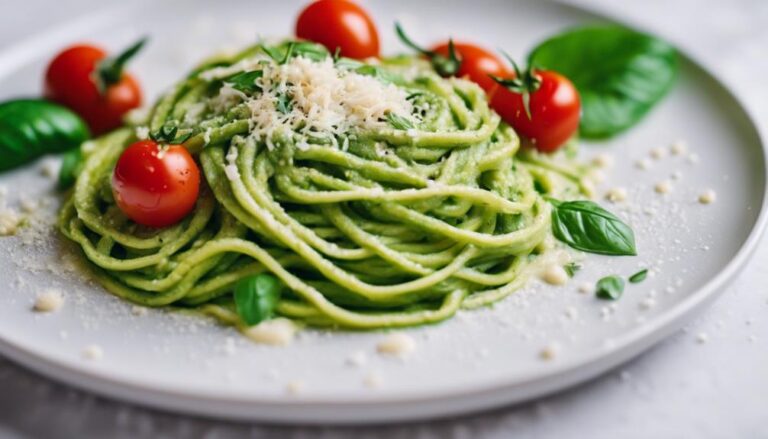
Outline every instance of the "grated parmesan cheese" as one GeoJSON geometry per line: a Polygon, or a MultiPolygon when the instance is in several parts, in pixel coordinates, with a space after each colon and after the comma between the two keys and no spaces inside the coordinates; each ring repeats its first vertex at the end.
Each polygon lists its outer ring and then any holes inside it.
{"type": "Polygon", "coordinates": [[[228,85],[221,87],[218,95],[211,99],[210,106],[215,112],[222,113],[233,106],[233,101],[237,103],[244,102],[251,112],[251,136],[264,138],[268,148],[273,149],[276,135],[295,132],[305,138],[322,138],[341,150],[348,147],[348,140],[343,140],[348,133],[360,130],[387,128],[387,114],[395,114],[415,124],[417,116],[413,115],[413,108],[405,90],[372,77],[343,69],[336,68],[331,57],[319,62],[302,57],[296,57],[281,65],[270,63],[258,64],[266,59],[263,54],[224,69],[213,69],[204,74],[207,79],[222,78],[243,70],[263,69],[263,76],[254,80],[261,91],[252,98],[228,85]],[[280,100],[289,97],[291,104],[284,113],[278,110],[280,100]]]}

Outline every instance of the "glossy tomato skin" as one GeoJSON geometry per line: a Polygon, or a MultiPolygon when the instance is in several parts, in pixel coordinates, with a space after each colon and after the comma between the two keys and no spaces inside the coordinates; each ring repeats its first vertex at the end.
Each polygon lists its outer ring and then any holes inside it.
{"type": "MultiPolygon", "coordinates": [[[[487,50],[474,44],[461,42],[454,42],[454,49],[461,61],[460,67],[455,76],[460,77],[467,77],[472,81],[476,83],[489,94],[497,84],[489,75],[501,77],[507,77],[513,72],[500,60],[498,56],[487,50]]],[[[445,42],[434,47],[433,51],[445,57],[449,57],[449,43],[445,42]]]]}
{"type": "Polygon", "coordinates": [[[190,154],[182,145],[169,145],[165,151],[153,140],[143,140],[130,145],[119,158],[113,173],[112,182],[112,189],[115,201],[121,210],[131,219],[137,223],[154,228],[167,227],[178,222],[191,212],[195,205],[199,194],[200,178],[199,168],[190,154]]]}
{"type": "Polygon", "coordinates": [[[100,93],[94,78],[95,65],[107,56],[106,52],[98,47],[87,45],[77,45],[64,50],[55,57],[49,65],[45,77],[45,96],[49,99],[70,108],[86,121],[94,135],[102,134],[121,126],[124,114],[130,110],[139,107],[142,102],[141,90],[137,82],[130,74],[124,73],[120,81],[109,86],[104,94],[100,93]]]}
{"type": "Polygon", "coordinates": [[[373,21],[366,11],[358,5],[348,0],[318,0],[309,4],[299,15],[296,25],[296,37],[324,45],[333,54],[338,47],[342,56],[357,59],[363,59],[371,57],[378,57],[380,48],[378,32],[373,21]]]}
{"type": "Polygon", "coordinates": [[[541,79],[541,86],[530,95],[530,104],[531,118],[527,115],[524,107],[522,95],[511,91],[499,85],[493,90],[490,101],[493,109],[520,135],[539,151],[549,153],[557,150],[576,133],[579,125],[581,108],[580,97],[577,90],[570,80],[556,72],[548,71],[536,71],[535,75],[541,79]]]}

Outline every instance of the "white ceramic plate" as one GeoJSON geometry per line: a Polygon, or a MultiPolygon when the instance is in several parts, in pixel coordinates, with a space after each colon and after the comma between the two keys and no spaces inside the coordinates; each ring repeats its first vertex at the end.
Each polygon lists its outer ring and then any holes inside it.
{"type": "MultiPolygon", "coordinates": [[[[608,143],[583,147],[584,157],[607,151],[617,159],[602,190],[619,185],[628,189],[630,201],[611,207],[627,218],[636,230],[640,256],[631,258],[588,257],[574,281],[560,289],[535,283],[493,308],[464,313],[442,324],[408,330],[419,346],[405,361],[379,357],[374,348],[382,333],[305,332],[288,348],[252,345],[233,331],[204,320],[154,310],[143,316],[132,315],[130,305],[114,298],[69,267],[69,259],[57,234],[38,219],[55,210],[53,182],[41,174],[42,163],[0,176],[0,184],[8,188],[7,205],[17,209],[22,199],[50,201],[35,214],[38,223],[15,237],[0,238],[0,352],[46,375],[95,392],[156,407],[220,417],[287,422],[369,423],[455,414],[521,401],[584,381],[640,353],[681,326],[684,320],[713,299],[748,257],[764,224],[765,155],[757,131],[738,102],[711,76],[684,58],[678,83],[669,97],[632,131],[608,143]],[[629,287],[622,299],[611,306],[577,290],[578,285],[612,273],[627,275],[648,266],[654,275],[642,284],[629,287]],[[62,290],[66,305],[56,314],[39,315],[30,311],[35,295],[49,288],[62,290]],[[668,148],[678,138],[687,141],[689,153],[652,160],[650,170],[636,169],[635,160],[648,158],[651,148],[668,148]],[[98,362],[82,358],[84,347],[99,345],[105,354],[98,362]],[[718,193],[717,203],[706,206],[697,203],[698,194],[710,188],[718,193]],[[653,192],[655,182],[670,178],[674,190],[663,196],[653,192]],[[555,358],[545,362],[540,355],[544,348],[558,345],[555,358]],[[356,367],[346,363],[353,354],[366,360],[356,367]],[[287,393],[288,383],[300,383],[300,393],[287,393]]],[[[44,62],[64,44],[89,39],[118,49],[144,33],[153,36],[149,48],[133,65],[152,97],[182,75],[197,60],[223,46],[241,46],[260,35],[285,35],[291,30],[299,2],[209,1],[135,2],[127,7],[107,10],[44,32],[32,40],[13,45],[0,55],[0,98],[39,93],[44,62]]],[[[509,2],[505,0],[417,2],[401,0],[368,3],[390,52],[401,49],[390,32],[390,24],[398,18],[418,41],[432,41],[449,34],[506,49],[519,58],[537,41],[569,25],[599,20],[595,16],[569,7],[541,2],[509,2]]]]}

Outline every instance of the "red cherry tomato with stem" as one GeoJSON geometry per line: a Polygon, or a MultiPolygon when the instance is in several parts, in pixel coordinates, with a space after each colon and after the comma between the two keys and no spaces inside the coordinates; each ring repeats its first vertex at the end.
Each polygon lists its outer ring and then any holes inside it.
{"type": "Polygon", "coordinates": [[[431,62],[434,69],[437,73],[444,77],[454,76],[459,77],[465,77],[476,83],[489,94],[496,87],[496,83],[491,76],[506,77],[513,72],[506,66],[500,58],[491,52],[475,44],[463,42],[456,42],[451,39],[435,46],[430,50],[421,47],[408,37],[400,24],[396,23],[395,28],[397,35],[404,44],[421,54],[431,62]]]}
{"type": "MultiPolygon", "coordinates": [[[[462,77],[466,77],[470,80],[476,83],[489,94],[496,86],[496,82],[489,75],[504,77],[508,76],[512,73],[511,69],[504,64],[500,58],[491,52],[479,46],[470,43],[460,42],[453,42],[454,50],[460,62],[459,68],[453,76],[462,77]]],[[[446,42],[434,47],[431,51],[447,58],[450,58],[450,43],[446,42]]]]}
{"type": "Polygon", "coordinates": [[[130,145],[119,158],[113,173],[112,182],[112,189],[115,201],[121,210],[131,219],[137,223],[154,228],[166,227],[177,223],[190,213],[194,208],[199,194],[200,176],[199,168],[187,150],[182,145],[173,145],[161,146],[153,140],[143,140],[130,145]]]}
{"type": "Polygon", "coordinates": [[[366,11],[354,2],[347,0],[317,0],[308,5],[299,15],[296,25],[296,37],[315,42],[323,45],[332,53],[339,49],[341,56],[357,59],[363,59],[371,57],[378,57],[380,48],[378,32],[373,21],[366,11]]]}
{"type": "Polygon", "coordinates": [[[503,78],[494,78],[500,84],[490,95],[490,106],[530,145],[542,152],[549,153],[556,151],[575,135],[579,125],[581,108],[579,93],[569,79],[553,71],[539,70],[529,70],[522,72],[515,66],[516,73],[503,78]]]}
{"type": "Polygon", "coordinates": [[[123,124],[123,116],[129,111],[140,106],[142,102],[142,95],[139,83],[129,74],[123,72],[125,63],[142,48],[145,40],[141,40],[116,57],[110,58],[102,48],[89,45],[78,45],[68,48],[57,55],[48,66],[45,77],[45,97],[69,108],[82,117],[90,127],[92,134],[97,135],[113,130],[123,124]]]}

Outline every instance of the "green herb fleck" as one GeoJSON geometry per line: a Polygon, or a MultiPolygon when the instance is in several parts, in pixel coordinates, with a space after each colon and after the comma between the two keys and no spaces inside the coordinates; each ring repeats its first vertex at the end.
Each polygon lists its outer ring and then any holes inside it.
{"type": "Polygon", "coordinates": [[[634,284],[639,283],[643,281],[647,278],[648,270],[649,269],[644,269],[642,270],[637,272],[629,277],[629,282],[634,284]]]}
{"type": "Polygon", "coordinates": [[[563,267],[568,275],[568,276],[572,278],[582,267],[581,265],[573,262],[567,264],[563,267]]]}
{"type": "Polygon", "coordinates": [[[404,130],[413,129],[414,127],[413,123],[409,120],[405,118],[394,113],[391,112],[386,115],[388,123],[394,128],[400,130],[404,130]]]}
{"type": "Polygon", "coordinates": [[[171,120],[165,123],[162,127],[150,134],[150,138],[155,141],[162,144],[180,144],[184,142],[192,136],[194,130],[188,129],[182,131],[179,128],[179,121],[171,120]]]}
{"type": "Polygon", "coordinates": [[[234,299],[237,313],[246,324],[250,326],[257,324],[272,317],[279,301],[282,291],[282,284],[279,279],[270,274],[261,273],[257,275],[248,277],[241,280],[236,284],[234,291],[234,299]]]}
{"type": "Polygon", "coordinates": [[[612,275],[603,278],[598,281],[596,287],[596,296],[601,299],[606,300],[616,300],[620,298],[623,292],[625,284],[623,279],[620,276],[612,275]]]}
{"type": "Polygon", "coordinates": [[[284,93],[277,96],[277,101],[275,105],[276,110],[283,114],[289,114],[293,109],[293,102],[291,98],[288,94],[284,93]]]}
{"type": "Polygon", "coordinates": [[[262,91],[261,87],[256,84],[256,80],[263,77],[263,70],[258,70],[254,71],[237,73],[225,79],[224,82],[231,84],[232,88],[245,93],[254,93],[262,91]]]}

